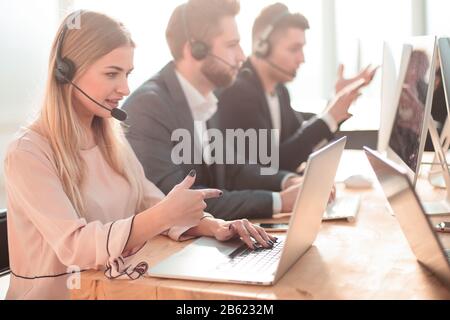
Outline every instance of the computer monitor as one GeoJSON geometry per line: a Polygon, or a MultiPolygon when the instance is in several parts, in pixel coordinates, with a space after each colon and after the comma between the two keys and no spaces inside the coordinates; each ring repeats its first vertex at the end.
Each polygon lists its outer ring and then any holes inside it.
{"type": "Polygon", "coordinates": [[[433,100],[432,113],[433,118],[437,123],[437,127],[438,131],[441,135],[441,144],[445,151],[448,151],[450,143],[450,122],[448,118],[449,113],[450,77],[450,38],[440,38],[438,41],[438,64],[436,67],[436,72],[435,91],[433,100]]]}
{"type": "Polygon", "coordinates": [[[437,87],[435,82],[436,78],[436,71],[439,67],[439,57],[437,47],[436,37],[416,37],[411,42],[413,48],[399,94],[397,112],[393,125],[387,154],[390,159],[404,167],[407,171],[413,185],[417,183],[428,132],[430,132],[439,160],[447,191],[446,199],[440,201],[422,202],[426,212],[431,215],[445,215],[450,213],[450,176],[446,159],[439,140],[439,136],[431,116],[431,110],[435,91],[437,87]]]}
{"type": "MultiPolygon", "coordinates": [[[[447,153],[447,163],[450,159],[448,152],[450,145],[450,122],[448,116],[449,112],[448,95],[450,92],[450,38],[441,38],[438,42],[438,56],[435,75],[435,87],[431,113],[437,130],[440,135],[440,145],[444,153],[447,153]]],[[[442,174],[442,169],[437,154],[433,160],[429,175],[430,182],[433,186],[441,188],[447,188],[446,184],[442,174]]],[[[430,140],[432,140],[428,136],[426,150],[431,151],[435,149],[430,140]]]]}
{"type": "Polygon", "coordinates": [[[380,127],[378,135],[378,143],[377,148],[380,153],[385,153],[388,147],[393,122],[396,115],[396,95],[399,90],[400,83],[399,79],[403,79],[412,49],[412,46],[408,44],[403,45],[399,45],[398,42],[389,42],[385,41],[383,49],[382,77],[381,88],[381,102],[380,127]]]}
{"type": "Polygon", "coordinates": [[[397,104],[397,109],[391,132],[387,154],[390,159],[404,166],[410,177],[413,185],[416,185],[422,157],[428,132],[428,123],[431,113],[431,109],[433,98],[435,76],[436,58],[436,37],[415,37],[410,42],[412,50],[403,79],[399,79],[402,85],[399,88],[397,104]]]}
{"type": "MultiPolygon", "coordinates": [[[[447,91],[449,93],[450,85],[450,68],[450,44],[447,38],[443,38],[438,40],[438,46],[435,70],[435,79],[433,99],[431,111],[432,116],[439,134],[445,133],[444,128],[448,115],[447,91]]],[[[434,149],[429,138],[428,138],[426,151],[431,151],[434,149]]]]}
{"type": "Polygon", "coordinates": [[[446,37],[444,38],[440,38],[438,42],[438,46],[440,54],[440,62],[442,79],[447,108],[447,113],[450,114],[449,100],[450,96],[450,38],[446,37]]]}

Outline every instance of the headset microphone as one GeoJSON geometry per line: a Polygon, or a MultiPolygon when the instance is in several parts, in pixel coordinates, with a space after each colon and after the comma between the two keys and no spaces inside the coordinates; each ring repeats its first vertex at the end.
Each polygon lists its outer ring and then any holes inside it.
{"type": "Polygon", "coordinates": [[[254,43],[253,52],[255,56],[267,62],[268,65],[287,76],[295,78],[296,76],[296,72],[291,72],[282,68],[274,63],[269,59],[273,50],[272,45],[270,42],[270,37],[280,22],[291,14],[287,8],[278,14],[272,20],[261,33],[254,43]]]}
{"type": "MultiPolygon", "coordinates": [[[[55,76],[56,81],[60,84],[70,84],[91,101],[100,107],[109,111],[110,111],[112,117],[119,121],[125,121],[127,118],[127,113],[123,110],[116,108],[109,108],[101,104],[91,97],[85,92],[75,84],[72,81],[75,75],[76,69],[75,63],[67,57],[62,58],[62,46],[64,39],[66,33],[68,29],[67,23],[65,23],[62,31],[58,38],[57,47],[56,59],[55,76]]],[[[82,13],[80,10],[80,15],[82,13]]]]}
{"type": "Polygon", "coordinates": [[[239,66],[235,65],[234,65],[230,63],[224,59],[218,56],[211,53],[208,53],[208,55],[216,59],[229,67],[233,70],[239,70],[239,66]]]}
{"type": "Polygon", "coordinates": [[[240,67],[238,65],[234,65],[230,63],[224,59],[212,53],[210,46],[206,42],[198,40],[193,39],[190,32],[189,27],[187,14],[188,6],[188,2],[182,6],[182,20],[185,36],[191,48],[191,54],[194,59],[199,61],[203,60],[208,56],[210,56],[224,64],[229,67],[233,70],[238,71],[240,67]]]}
{"type": "Polygon", "coordinates": [[[91,97],[85,92],[75,84],[71,81],[68,82],[87,98],[98,106],[111,112],[111,116],[117,120],[120,121],[125,121],[127,118],[127,113],[123,110],[116,108],[109,108],[101,104],[91,97]]]}
{"type": "Polygon", "coordinates": [[[282,68],[274,63],[268,59],[264,59],[265,62],[270,66],[276,70],[290,77],[295,78],[297,74],[296,72],[292,72],[288,71],[283,68],[282,68]]]}
{"type": "Polygon", "coordinates": [[[128,114],[123,110],[118,108],[113,108],[111,111],[111,116],[117,120],[122,122],[127,120],[126,119],[128,118],[128,114]]]}

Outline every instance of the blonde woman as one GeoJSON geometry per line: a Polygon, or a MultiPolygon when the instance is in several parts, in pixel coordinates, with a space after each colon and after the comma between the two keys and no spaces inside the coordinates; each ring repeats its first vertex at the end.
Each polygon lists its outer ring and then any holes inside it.
{"type": "Polygon", "coordinates": [[[84,11],[80,15],[80,29],[68,29],[69,16],[60,27],[51,51],[45,96],[39,116],[9,147],[5,162],[5,171],[8,202],[8,226],[11,270],[12,274],[7,299],[65,299],[70,297],[66,282],[72,265],[80,270],[103,269],[108,277],[128,276],[134,278],[141,276],[147,269],[145,265],[129,266],[126,258],[137,252],[147,241],[160,234],[164,234],[177,241],[199,236],[211,236],[223,241],[239,236],[251,247],[255,246],[253,239],[265,247],[270,247],[276,239],[245,220],[226,222],[204,213],[205,199],[220,196],[220,190],[189,190],[195,179],[194,171],[166,196],[146,179],[142,168],[117,127],[117,121],[111,118],[111,112],[99,107],[95,101],[110,109],[115,109],[121,99],[129,94],[127,78],[133,67],[134,43],[123,25],[102,14],[84,11]]]}

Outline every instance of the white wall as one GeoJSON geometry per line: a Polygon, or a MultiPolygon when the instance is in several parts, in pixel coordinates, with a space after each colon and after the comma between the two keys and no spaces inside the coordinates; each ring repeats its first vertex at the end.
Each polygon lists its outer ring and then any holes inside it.
{"type": "Polygon", "coordinates": [[[1,41],[0,60],[0,154],[0,208],[5,206],[3,187],[3,160],[8,142],[19,127],[39,104],[40,95],[45,81],[49,49],[57,26],[58,18],[58,0],[37,1],[29,0],[0,0],[0,37],[1,41]]]}

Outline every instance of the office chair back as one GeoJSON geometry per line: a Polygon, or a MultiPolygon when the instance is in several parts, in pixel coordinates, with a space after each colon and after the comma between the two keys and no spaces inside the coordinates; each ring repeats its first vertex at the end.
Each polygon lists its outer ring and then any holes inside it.
{"type": "Polygon", "coordinates": [[[8,248],[7,225],[7,213],[6,209],[0,209],[0,277],[5,275],[9,273],[9,256],[8,248]]]}

